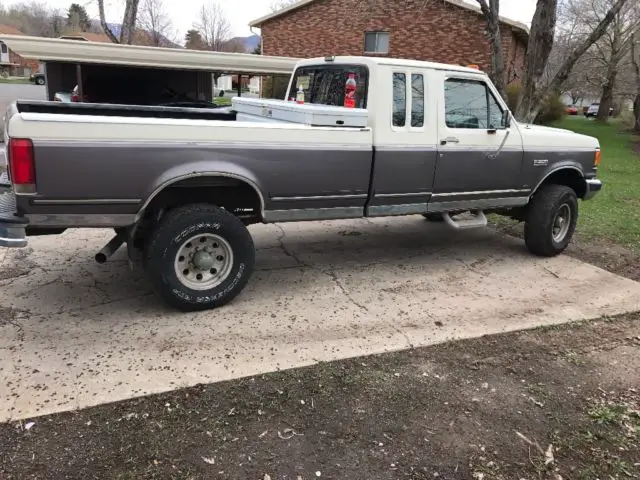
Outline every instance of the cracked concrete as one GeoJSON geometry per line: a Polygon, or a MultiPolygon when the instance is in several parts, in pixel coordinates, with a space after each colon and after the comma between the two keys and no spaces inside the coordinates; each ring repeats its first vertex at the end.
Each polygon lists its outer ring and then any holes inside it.
{"type": "Polygon", "coordinates": [[[251,226],[257,250],[255,274],[244,292],[233,303],[214,311],[186,314],[170,311],[155,298],[141,273],[130,273],[123,248],[105,265],[94,264],[93,255],[111,238],[110,230],[70,231],[60,236],[31,238],[29,250],[7,250],[0,264],[0,272],[16,272],[15,278],[0,277],[0,421],[25,418],[203,383],[217,381],[330,360],[431,344],[443,341],[640,310],[640,285],[565,256],[543,260],[529,255],[520,241],[485,230],[457,232],[424,221],[421,217],[251,226]]]}

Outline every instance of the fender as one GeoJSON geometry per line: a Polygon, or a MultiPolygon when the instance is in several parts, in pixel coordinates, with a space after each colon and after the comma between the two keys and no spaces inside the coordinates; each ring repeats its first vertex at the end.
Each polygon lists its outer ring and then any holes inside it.
{"type": "Polygon", "coordinates": [[[531,191],[529,195],[529,200],[535,194],[540,187],[549,177],[558,172],[566,170],[573,171],[577,172],[582,179],[586,182],[586,180],[582,166],[580,163],[573,161],[562,161],[564,162],[559,162],[552,165],[546,170],[540,180],[531,191]]]}
{"type": "Polygon", "coordinates": [[[260,209],[263,216],[265,211],[265,203],[264,190],[256,176],[249,170],[242,166],[227,160],[215,160],[211,161],[198,161],[177,165],[165,171],[153,181],[147,190],[141,207],[136,216],[136,222],[142,218],[145,210],[154,198],[162,191],[173,184],[185,179],[205,176],[233,178],[244,182],[251,186],[256,192],[260,200],[260,209]]]}

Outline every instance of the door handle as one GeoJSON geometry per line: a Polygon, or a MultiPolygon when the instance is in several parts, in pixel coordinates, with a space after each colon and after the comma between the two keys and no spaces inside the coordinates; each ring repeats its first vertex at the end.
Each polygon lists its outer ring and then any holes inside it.
{"type": "Polygon", "coordinates": [[[441,141],[441,145],[445,145],[448,143],[459,143],[460,141],[458,138],[454,137],[447,137],[441,141]]]}

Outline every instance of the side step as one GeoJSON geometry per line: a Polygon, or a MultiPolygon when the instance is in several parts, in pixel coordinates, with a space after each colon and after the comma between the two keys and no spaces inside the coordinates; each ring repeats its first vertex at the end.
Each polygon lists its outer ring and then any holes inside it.
{"type": "Polygon", "coordinates": [[[444,220],[450,228],[458,230],[487,227],[488,221],[483,211],[475,211],[464,214],[461,214],[468,218],[454,220],[449,213],[443,212],[442,215],[444,220]]]}

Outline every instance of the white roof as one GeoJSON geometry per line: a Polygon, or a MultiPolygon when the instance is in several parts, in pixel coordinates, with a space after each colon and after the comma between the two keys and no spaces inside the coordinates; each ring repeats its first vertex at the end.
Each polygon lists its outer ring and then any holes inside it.
{"type": "Polygon", "coordinates": [[[14,52],[24,58],[45,61],[56,61],[78,63],[93,63],[128,66],[234,73],[259,74],[291,74],[299,58],[278,57],[249,54],[215,52],[141,46],[36,37],[7,35],[0,35],[0,39],[14,52]]]}
{"type": "Polygon", "coordinates": [[[328,57],[319,57],[302,60],[298,62],[298,66],[305,66],[336,63],[334,64],[359,64],[368,66],[379,65],[387,65],[400,67],[417,68],[421,68],[452,71],[468,73],[486,76],[486,73],[478,69],[457,65],[415,60],[384,57],[352,56],[332,56],[328,57]],[[326,60],[330,58],[333,60],[326,60]]]}
{"type": "MultiPolygon", "coordinates": [[[[260,28],[261,25],[267,21],[280,16],[291,11],[305,6],[318,0],[298,0],[298,1],[282,9],[259,18],[249,23],[250,27],[260,28]]],[[[480,7],[474,3],[473,5],[463,0],[445,0],[447,3],[482,14],[480,7]]],[[[505,17],[500,16],[500,21],[522,31],[528,35],[529,33],[529,29],[525,24],[505,17]]]]}

